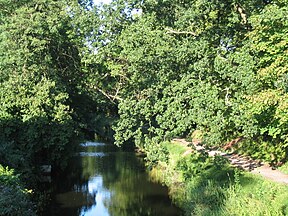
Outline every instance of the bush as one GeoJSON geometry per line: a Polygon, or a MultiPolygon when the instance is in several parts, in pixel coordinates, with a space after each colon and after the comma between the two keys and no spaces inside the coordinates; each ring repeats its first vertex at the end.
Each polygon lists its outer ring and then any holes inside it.
{"type": "Polygon", "coordinates": [[[67,105],[68,97],[67,93],[63,93],[56,85],[54,81],[44,78],[37,83],[30,77],[26,78],[19,78],[11,79],[0,84],[0,138],[1,147],[0,148],[0,162],[7,164],[12,167],[21,167],[26,163],[29,167],[36,163],[34,162],[61,163],[63,156],[68,155],[69,149],[73,149],[73,145],[70,144],[75,131],[74,123],[71,116],[72,115],[69,106],[67,105]]]}
{"type": "Polygon", "coordinates": [[[13,169],[9,169],[8,167],[4,168],[1,164],[0,166],[0,216],[31,216],[36,215],[33,209],[33,207],[32,203],[29,199],[29,195],[30,191],[27,190],[23,187],[19,178],[19,175],[15,174],[13,169]]]}
{"type": "Polygon", "coordinates": [[[168,162],[169,157],[169,153],[167,148],[164,143],[157,144],[152,142],[153,143],[147,144],[145,145],[146,157],[147,164],[149,168],[153,167],[153,166],[157,165],[157,163],[161,161],[162,162],[168,162]]]}

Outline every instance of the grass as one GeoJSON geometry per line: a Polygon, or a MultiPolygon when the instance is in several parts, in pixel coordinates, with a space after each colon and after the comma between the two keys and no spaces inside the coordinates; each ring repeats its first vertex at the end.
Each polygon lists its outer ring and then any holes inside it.
{"type": "Polygon", "coordinates": [[[163,143],[167,148],[171,156],[176,157],[181,155],[187,150],[187,146],[186,148],[184,145],[182,145],[175,143],[167,142],[163,142],[163,143]]]}
{"type": "Polygon", "coordinates": [[[288,215],[288,186],[283,184],[272,182],[256,175],[233,168],[226,161],[219,158],[206,158],[202,155],[194,155],[182,156],[186,149],[181,144],[169,143],[165,143],[169,152],[169,159],[168,163],[159,163],[151,172],[151,176],[159,181],[163,182],[170,187],[170,195],[177,205],[183,209],[184,215],[219,216],[247,215],[272,216],[288,215]]]}
{"type": "Polygon", "coordinates": [[[231,184],[227,191],[225,191],[225,205],[222,206],[222,215],[276,215],[274,216],[283,215],[288,215],[288,187],[282,184],[276,183],[266,180],[259,176],[254,175],[249,173],[242,173],[239,179],[239,185],[231,184]]]}
{"type": "Polygon", "coordinates": [[[278,169],[282,172],[286,174],[288,174],[288,162],[284,164],[280,167],[278,169]]]}

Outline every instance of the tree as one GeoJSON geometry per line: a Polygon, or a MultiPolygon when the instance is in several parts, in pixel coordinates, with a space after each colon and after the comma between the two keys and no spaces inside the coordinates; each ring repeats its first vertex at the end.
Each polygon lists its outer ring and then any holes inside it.
{"type": "MultiPolygon", "coordinates": [[[[252,154],[261,149],[261,155],[256,155],[271,161],[275,159],[275,155],[279,154],[279,158],[283,158],[286,151],[280,143],[285,140],[286,88],[285,49],[286,41],[284,36],[286,31],[285,13],[286,9],[285,2],[279,1],[272,3],[268,1],[206,1],[169,1],[145,1],[139,4],[134,3],[134,8],[140,8],[142,13],[134,17],[131,22],[120,27],[121,31],[115,33],[113,39],[97,52],[98,57],[104,61],[106,77],[113,77],[116,82],[111,85],[119,99],[119,119],[114,128],[116,132],[115,136],[116,142],[120,145],[126,142],[132,141],[141,146],[178,136],[186,136],[197,128],[203,131],[206,144],[220,145],[234,138],[244,137],[254,144],[245,150],[251,149],[252,154]],[[267,137],[272,143],[267,147],[267,137]],[[272,157],[265,157],[272,154],[272,157]],[[272,99],[267,100],[267,96],[272,99]]],[[[121,6],[126,4],[120,1],[114,1],[113,5],[121,6]]]]}
{"type": "Polygon", "coordinates": [[[251,21],[253,30],[247,34],[247,44],[243,49],[249,50],[246,52],[255,59],[255,66],[254,70],[255,74],[254,84],[254,90],[242,98],[244,103],[242,107],[243,119],[243,124],[244,132],[258,141],[256,144],[252,142],[248,143],[246,147],[254,156],[263,158],[269,161],[275,162],[287,159],[287,112],[288,114],[287,105],[287,36],[286,38],[288,24],[287,21],[287,4],[283,1],[276,1],[268,5],[259,13],[251,16],[251,21]]]}
{"type": "Polygon", "coordinates": [[[70,142],[72,137],[77,133],[72,109],[75,102],[73,98],[77,93],[77,87],[81,81],[80,60],[77,45],[73,40],[71,19],[65,1],[53,1],[44,0],[40,1],[23,1],[21,4],[17,2],[2,2],[3,10],[0,28],[0,53],[1,59],[0,63],[1,115],[0,123],[1,137],[1,161],[14,166],[23,165],[23,160],[32,163],[36,162],[60,164],[59,158],[65,154],[68,155],[69,150],[74,148],[70,142]]]}

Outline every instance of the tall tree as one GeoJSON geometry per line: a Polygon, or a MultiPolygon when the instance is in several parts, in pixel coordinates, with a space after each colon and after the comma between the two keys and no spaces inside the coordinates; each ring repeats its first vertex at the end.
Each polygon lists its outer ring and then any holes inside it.
{"type": "Polygon", "coordinates": [[[246,49],[247,57],[250,55],[255,59],[255,69],[254,67],[255,76],[253,85],[254,90],[241,99],[244,104],[242,107],[242,113],[244,118],[241,124],[246,134],[250,134],[249,137],[253,137],[257,142],[248,142],[245,147],[249,151],[255,156],[263,158],[270,161],[276,161],[287,159],[287,114],[287,63],[287,29],[288,25],[287,20],[287,15],[288,5],[283,1],[275,1],[268,5],[259,13],[251,16],[252,31],[247,34],[247,45],[242,49],[246,49]]]}
{"type": "MultiPolygon", "coordinates": [[[[286,6],[285,1],[277,1],[273,2],[260,0],[251,2],[237,0],[225,1],[220,0],[210,1],[151,1],[147,0],[140,3],[135,1],[133,5],[134,9],[141,9],[141,14],[132,16],[132,22],[119,28],[120,29],[97,55],[104,62],[106,75],[115,79],[112,89],[116,89],[119,105],[119,119],[115,128],[115,139],[119,145],[128,141],[136,142],[137,146],[150,145],[152,139],[158,141],[176,136],[184,136],[196,129],[201,129],[204,134],[204,139],[207,144],[220,145],[232,139],[240,136],[250,140],[245,144],[254,156],[264,158],[270,161],[285,157],[286,148],[284,142],[286,135],[284,128],[286,124],[285,116],[286,112],[285,107],[286,100],[285,83],[286,70],[284,63],[286,59],[285,42],[284,36],[286,31],[285,16],[286,6]],[[273,143],[267,147],[267,141],[273,143]],[[261,154],[254,154],[260,150],[261,154]],[[264,106],[265,102],[271,105],[264,106]]],[[[129,6],[128,2],[114,1],[112,4],[129,6]]]]}
{"type": "Polygon", "coordinates": [[[81,81],[80,60],[77,45],[73,40],[73,28],[66,1],[40,0],[42,1],[24,1],[20,3],[16,1],[0,2],[4,6],[1,10],[0,41],[0,86],[1,98],[0,102],[1,110],[0,120],[1,140],[1,160],[14,166],[22,165],[22,160],[33,162],[37,161],[58,163],[60,156],[64,155],[66,151],[73,147],[70,143],[70,138],[74,136],[76,127],[73,121],[73,96],[77,94],[77,86],[81,81]],[[24,159],[20,158],[25,155],[24,159]]]}

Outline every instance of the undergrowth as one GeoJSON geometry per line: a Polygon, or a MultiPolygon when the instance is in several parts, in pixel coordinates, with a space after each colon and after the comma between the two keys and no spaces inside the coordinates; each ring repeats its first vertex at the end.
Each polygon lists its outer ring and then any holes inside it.
{"type": "Polygon", "coordinates": [[[6,168],[1,165],[0,166],[0,216],[33,216],[36,214],[33,210],[33,206],[29,198],[29,193],[31,193],[31,191],[26,190],[21,183],[19,176],[19,175],[15,174],[14,170],[7,167],[6,168]]]}
{"type": "Polygon", "coordinates": [[[169,160],[165,162],[161,161],[154,167],[150,173],[153,178],[169,186],[170,190],[170,194],[175,203],[183,209],[183,215],[219,216],[244,215],[275,216],[288,215],[288,188],[286,185],[272,182],[264,179],[260,176],[257,176],[237,169],[230,166],[227,160],[219,156],[213,157],[208,157],[207,153],[194,151],[189,155],[183,155],[183,149],[180,144],[166,143],[166,146],[169,152],[168,156],[169,160]]]}

